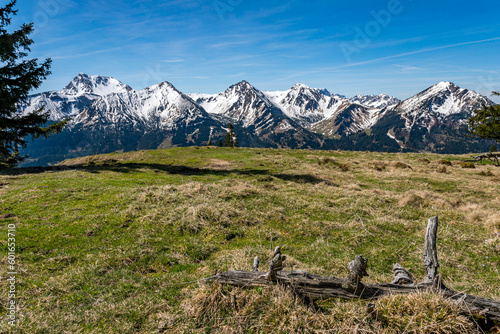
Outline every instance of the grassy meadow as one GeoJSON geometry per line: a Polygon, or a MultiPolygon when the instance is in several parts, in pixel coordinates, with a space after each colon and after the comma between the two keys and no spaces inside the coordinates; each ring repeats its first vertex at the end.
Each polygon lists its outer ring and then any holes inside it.
{"type": "MultiPolygon", "coordinates": [[[[429,333],[480,333],[475,320],[464,316],[461,307],[441,297],[428,294],[386,297],[376,302],[377,318],[366,315],[366,301],[320,300],[312,309],[281,287],[245,289],[203,283],[203,279],[226,269],[250,269],[255,255],[261,257],[261,268],[265,271],[271,251],[279,244],[286,257],[286,270],[302,269],[320,275],[342,277],[348,276],[347,264],[359,253],[369,260],[367,282],[391,282],[392,264],[398,262],[420,280],[425,276],[422,252],[427,219],[438,214],[440,221],[438,233],[439,270],[447,286],[459,291],[500,300],[500,169],[488,164],[463,164],[465,156],[329,151],[190,147],[102,155],[68,160],[56,168],[8,170],[0,173],[1,268],[4,275],[7,267],[7,225],[16,224],[17,298],[19,304],[17,333],[429,333]]],[[[1,292],[0,333],[9,333],[9,326],[5,320],[8,294],[1,292]]],[[[6,292],[8,283],[2,279],[0,289],[6,292]]],[[[500,333],[498,326],[488,332],[500,333]]]]}

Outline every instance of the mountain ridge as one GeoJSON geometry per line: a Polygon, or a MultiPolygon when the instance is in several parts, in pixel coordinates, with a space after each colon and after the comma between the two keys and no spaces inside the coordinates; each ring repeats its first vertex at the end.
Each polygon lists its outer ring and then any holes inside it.
{"type": "MultiPolygon", "coordinates": [[[[114,150],[132,150],[181,146],[214,144],[223,139],[228,123],[233,123],[241,145],[261,147],[329,149],[360,149],[360,143],[364,143],[363,149],[396,151],[400,150],[453,152],[453,148],[445,142],[449,139],[458,147],[457,141],[462,135],[466,118],[483,105],[495,104],[488,98],[447,81],[440,82],[403,101],[385,94],[371,95],[357,95],[350,98],[330,92],[324,88],[312,88],[304,84],[296,84],[286,91],[261,91],[244,80],[232,85],[219,94],[183,93],[166,81],[142,89],[136,90],[112,77],[92,76],[80,73],[60,91],[46,92],[30,96],[27,102],[20,105],[20,112],[29,112],[36,108],[46,107],[53,122],[71,116],[71,122],[63,132],[46,141],[37,141],[25,152],[33,157],[31,162],[55,163],[61,157],[73,157],[83,154],[107,153],[114,150]],[[62,140],[72,144],[62,147],[62,140]],[[99,140],[107,141],[106,145],[99,144],[99,140]],[[51,153],[59,158],[50,158],[51,153]]],[[[462,146],[462,150],[487,145],[475,143],[462,146]]]]}

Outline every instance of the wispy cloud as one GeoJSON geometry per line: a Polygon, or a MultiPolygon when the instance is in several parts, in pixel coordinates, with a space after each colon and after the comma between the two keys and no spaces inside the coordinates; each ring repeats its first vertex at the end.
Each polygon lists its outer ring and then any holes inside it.
{"type": "Polygon", "coordinates": [[[423,69],[418,67],[405,65],[400,65],[396,64],[393,66],[400,68],[400,72],[402,73],[406,73],[418,71],[423,70],[423,69]]]}
{"type": "Polygon", "coordinates": [[[377,58],[365,61],[347,64],[337,68],[341,68],[350,67],[363,65],[370,64],[387,60],[399,58],[408,56],[418,54],[426,53],[435,51],[463,46],[484,43],[488,42],[499,41],[500,37],[473,41],[459,43],[430,48],[426,48],[414,51],[401,53],[389,56],[377,58]]]}
{"type": "Polygon", "coordinates": [[[77,58],[86,57],[98,54],[107,53],[116,51],[126,48],[124,47],[115,47],[113,48],[103,49],[85,53],[74,53],[69,55],[59,56],[51,56],[52,59],[66,59],[77,58]]]}
{"type": "Polygon", "coordinates": [[[251,43],[248,41],[232,41],[230,42],[225,42],[212,44],[207,47],[212,48],[228,48],[233,46],[237,46],[251,43]]]}
{"type": "Polygon", "coordinates": [[[168,63],[179,63],[184,62],[184,59],[171,59],[169,60],[164,60],[161,62],[168,63]]]}

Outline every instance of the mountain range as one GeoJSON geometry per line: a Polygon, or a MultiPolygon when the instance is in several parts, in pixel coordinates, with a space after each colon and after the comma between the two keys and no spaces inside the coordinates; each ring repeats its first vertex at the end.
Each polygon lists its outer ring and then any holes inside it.
{"type": "Polygon", "coordinates": [[[476,92],[461,88],[450,82],[441,82],[403,101],[385,94],[348,97],[332,93],[325,89],[315,89],[299,83],[285,91],[260,91],[244,80],[217,94],[184,94],[166,81],[138,91],[113,78],[80,74],[61,90],[33,95],[19,106],[20,112],[27,113],[43,106],[50,114],[50,120],[54,122],[67,118],[72,118],[63,131],[44,140],[33,140],[22,153],[30,156],[23,165],[41,165],[52,164],[68,158],[101,153],[182,146],[215,144],[225,136],[229,122],[233,124],[241,146],[277,148],[330,149],[386,151],[423,151],[441,153],[462,153],[487,150],[491,145],[490,141],[464,137],[466,122],[473,112],[485,105],[494,105],[492,101],[476,92]]]}

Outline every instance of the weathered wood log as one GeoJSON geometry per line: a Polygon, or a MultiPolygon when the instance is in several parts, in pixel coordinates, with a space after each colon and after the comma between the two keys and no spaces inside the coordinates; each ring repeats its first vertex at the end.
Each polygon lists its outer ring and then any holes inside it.
{"type": "Polygon", "coordinates": [[[391,284],[399,284],[397,285],[404,284],[413,284],[414,280],[413,275],[399,264],[397,262],[395,265],[394,263],[392,270],[394,273],[395,277],[391,284]]]}
{"type": "Polygon", "coordinates": [[[321,298],[363,299],[370,300],[374,300],[384,295],[393,294],[405,294],[422,291],[431,291],[442,293],[446,297],[456,300],[460,300],[467,305],[470,311],[477,313],[481,312],[491,320],[500,321],[500,302],[494,300],[456,292],[449,289],[441,289],[432,283],[423,283],[405,285],[386,283],[375,284],[363,283],[363,289],[353,289],[349,278],[344,279],[340,278],[325,277],[300,271],[281,271],[277,273],[275,282],[271,281],[266,278],[266,273],[236,270],[225,272],[210,278],[209,281],[241,287],[251,288],[272,285],[276,283],[292,287],[295,292],[312,299],[321,298]]]}
{"type": "Polygon", "coordinates": [[[438,217],[436,216],[429,219],[425,237],[424,250],[423,254],[424,262],[426,267],[427,275],[424,279],[424,281],[433,281],[437,276],[437,269],[439,265],[437,257],[437,250],[436,243],[438,223],[438,217]]]}
{"type": "Polygon", "coordinates": [[[281,254],[281,248],[277,246],[271,259],[268,273],[258,271],[258,258],[254,258],[254,265],[252,271],[232,270],[210,277],[206,282],[218,282],[225,284],[242,287],[256,287],[277,284],[285,285],[304,299],[327,298],[358,299],[374,300],[382,296],[390,294],[406,294],[414,292],[429,291],[438,293],[459,303],[465,303],[469,312],[477,314],[491,320],[500,321],[500,301],[475,296],[457,292],[447,288],[442,282],[441,277],[437,273],[438,264],[436,242],[438,223],[438,217],[431,217],[428,222],[426,233],[423,256],[427,274],[423,281],[416,284],[412,275],[404,268],[397,263],[393,267],[395,278],[391,283],[370,284],[361,282],[364,276],[368,276],[367,269],[367,259],[358,254],[355,259],[349,263],[348,268],[351,273],[347,278],[326,277],[309,273],[302,270],[292,271],[283,271],[283,263],[285,256],[281,254]]]}
{"type": "Polygon", "coordinates": [[[468,162],[478,162],[482,161],[486,159],[495,162],[495,163],[496,166],[500,165],[499,161],[500,157],[500,152],[490,152],[482,154],[475,156],[473,156],[472,159],[468,160],[465,161],[468,162]]]}

